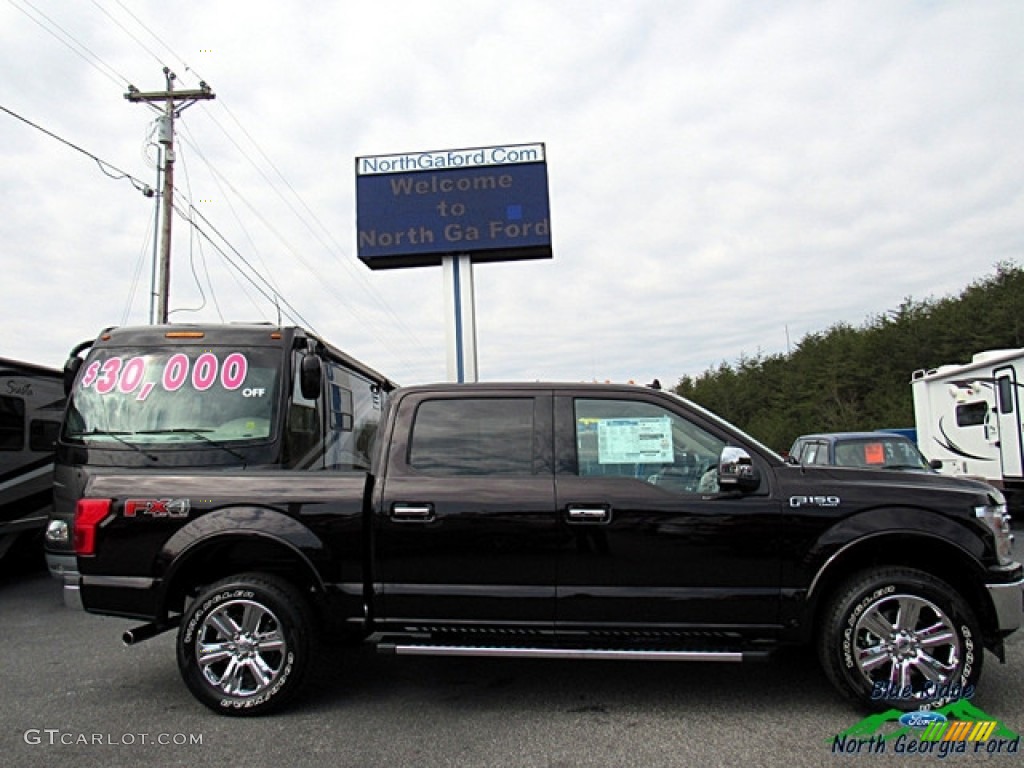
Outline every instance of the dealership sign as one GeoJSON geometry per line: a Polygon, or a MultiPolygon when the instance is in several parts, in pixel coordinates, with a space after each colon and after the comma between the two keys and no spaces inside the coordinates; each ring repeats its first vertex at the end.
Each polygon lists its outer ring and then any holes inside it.
{"type": "Polygon", "coordinates": [[[440,265],[444,256],[467,255],[475,262],[548,258],[552,257],[545,146],[541,143],[360,157],[356,158],[357,226],[357,255],[371,269],[440,265]]]}

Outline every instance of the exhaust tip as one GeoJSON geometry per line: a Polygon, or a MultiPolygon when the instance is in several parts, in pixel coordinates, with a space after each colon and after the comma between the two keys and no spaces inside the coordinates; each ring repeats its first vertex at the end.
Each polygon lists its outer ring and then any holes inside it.
{"type": "Polygon", "coordinates": [[[173,629],[179,625],[181,620],[180,616],[176,616],[169,620],[145,624],[125,631],[122,635],[122,642],[127,646],[134,645],[149,639],[166,631],[173,629]]]}
{"type": "Polygon", "coordinates": [[[126,630],[122,635],[122,642],[127,646],[134,645],[142,640],[138,636],[138,629],[133,630],[126,630]]]}

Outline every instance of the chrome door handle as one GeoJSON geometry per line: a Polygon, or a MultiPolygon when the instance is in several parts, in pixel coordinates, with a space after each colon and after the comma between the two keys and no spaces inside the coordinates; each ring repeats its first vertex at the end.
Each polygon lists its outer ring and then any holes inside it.
{"type": "Polygon", "coordinates": [[[570,522],[595,523],[608,522],[611,518],[611,509],[602,507],[581,507],[568,507],[568,517],[570,522]]]}
{"type": "Polygon", "coordinates": [[[396,520],[406,522],[431,522],[434,518],[434,509],[432,504],[418,504],[394,503],[391,509],[391,517],[396,520]]]}

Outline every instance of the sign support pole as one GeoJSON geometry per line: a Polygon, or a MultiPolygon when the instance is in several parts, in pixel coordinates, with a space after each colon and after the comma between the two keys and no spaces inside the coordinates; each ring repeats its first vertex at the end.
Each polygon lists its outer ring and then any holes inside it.
{"type": "Polygon", "coordinates": [[[475,311],[475,299],[472,257],[466,254],[444,256],[442,260],[445,288],[446,339],[447,343],[447,375],[449,381],[462,383],[478,381],[475,311]]]}

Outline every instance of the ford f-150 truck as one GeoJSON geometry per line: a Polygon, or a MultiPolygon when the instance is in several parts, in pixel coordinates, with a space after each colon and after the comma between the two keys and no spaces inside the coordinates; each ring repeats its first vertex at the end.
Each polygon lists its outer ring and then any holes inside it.
{"type": "Polygon", "coordinates": [[[159,471],[87,465],[73,525],[82,603],[89,612],[134,618],[146,623],[124,634],[128,644],[177,627],[177,659],[185,684],[202,703],[226,715],[263,713],[292,700],[311,668],[311,658],[330,644],[369,641],[387,653],[549,658],[738,661],[762,658],[785,644],[813,648],[827,676],[842,693],[869,707],[919,709],[974,695],[986,648],[1002,660],[1004,639],[1022,624],[1023,566],[1013,560],[1010,527],[1002,493],[983,483],[929,474],[794,465],[705,410],[670,393],[626,385],[531,383],[415,386],[387,392],[366,471],[326,468],[300,473],[237,467],[159,471]]]}

